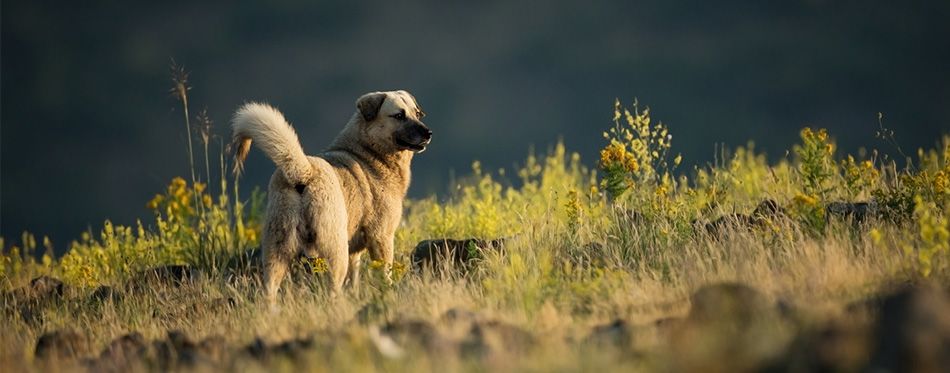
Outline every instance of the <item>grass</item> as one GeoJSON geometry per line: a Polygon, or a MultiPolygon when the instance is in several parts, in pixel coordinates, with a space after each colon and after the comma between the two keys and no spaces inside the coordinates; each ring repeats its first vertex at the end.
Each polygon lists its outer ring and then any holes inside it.
{"type": "MultiPolygon", "coordinates": [[[[8,291],[3,299],[0,363],[18,370],[73,369],[77,361],[54,364],[34,357],[37,337],[54,330],[78,330],[89,342],[87,357],[97,356],[115,337],[138,331],[148,340],[165,340],[168,331],[180,330],[196,342],[215,335],[223,338],[226,352],[183,366],[199,369],[393,371],[499,369],[537,371],[562,370],[742,370],[738,362],[774,361],[787,352],[795,336],[845,314],[847,305],[874,296],[894,283],[930,281],[948,284],[948,226],[950,186],[950,142],[946,138],[941,148],[919,152],[915,163],[904,168],[875,154],[866,159],[838,155],[832,137],[823,130],[803,129],[792,159],[770,164],[752,145],[734,150],[721,164],[680,171],[681,157],[672,155],[672,137],[667,126],[652,123],[649,110],[625,109],[619,102],[595,170],[558,143],[545,155],[529,155],[520,170],[485,172],[477,161],[452,196],[406,201],[406,213],[396,237],[395,284],[383,282],[379,263],[365,263],[364,285],[333,298],[328,295],[320,266],[301,264],[273,309],[263,300],[256,260],[252,258],[262,218],[262,192],[241,201],[235,180],[226,179],[227,162],[222,150],[217,194],[211,194],[207,151],[211,121],[202,117],[206,180],[200,181],[192,162],[192,182],[179,178],[147,204],[155,213],[155,222],[122,227],[107,221],[98,235],[90,233],[73,243],[63,257],[53,258],[51,244],[26,233],[16,245],[3,245],[0,287],[8,291]],[[795,305],[795,322],[770,323],[761,333],[737,334],[734,330],[705,333],[701,327],[668,329],[656,320],[680,320],[690,312],[690,295],[706,284],[734,282],[752,285],[770,302],[795,305]],[[503,251],[482,251],[473,270],[465,274],[411,270],[410,251],[420,240],[445,237],[507,238],[503,251]],[[44,302],[10,293],[38,275],[49,275],[65,281],[65,294],[44,302]],[[153,267],[183,263],[197,272],[196,278],[183,284],[155,281],[135,287],[137,275],[153,267]],[[245,351],[259,338],[267,345],[305,339],[307,347],[284,358],[260,359],[245,351]],[[876,207],[864,217],[837,215],[826,208],[830,203],[872,201],[876,207]],[[600,344],[598,327],[620,320],[635,332],[600,344]],[[115,287],[123,296],[122,300],[99,302],[88,298],[100,285],[115,287]],[[753,216],[752,210],[764,200],[775,201],[778,213],[753,216]],[[412,319],[437,331],[399,332],[412,319]],[[459,321],[469,310],[474,321],[459,321]],[[386,349],[390,338],[397,348],[386,349]]],[[[165,369],[157,359],[143,359],[138,368],[165,369]]],[[[187,81],[176,81],[182,103],[187,106],[187,81]]]]}

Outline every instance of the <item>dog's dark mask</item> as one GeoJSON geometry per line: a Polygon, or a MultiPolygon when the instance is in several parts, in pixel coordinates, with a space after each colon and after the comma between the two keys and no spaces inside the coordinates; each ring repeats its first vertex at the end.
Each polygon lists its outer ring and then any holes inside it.
{"type": "Polygon", "coordinates": [[[403,122],[400,128],[394,134],[393,139],[396,146],[402,150],[410,150],[416,152],[422,152],[430,142],[432,137],[432,132],[423,122],[416,120],[407,118],[403,122]]]}

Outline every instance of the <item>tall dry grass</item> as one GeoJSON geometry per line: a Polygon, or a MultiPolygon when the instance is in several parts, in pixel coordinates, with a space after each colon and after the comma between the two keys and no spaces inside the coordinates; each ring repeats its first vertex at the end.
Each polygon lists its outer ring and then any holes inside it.
{"type": "MultiPolygon", "coordinates": [[[[521,370],[656,370],[674,367],[676,347],[657,321],[686,315],[690,294],[705,284],[724,282],[748,283],[771,300],[794,307],[805,324],[840,315],[844,305],[868,297],[893,283],[931,278],[946,282],[950,141],[935,151],[921,151],[915,167],[905,169],[879,158],[839,157],[829,133],[803,129],[792,159],[770,164],[750,146],[736,150],[715,164],[686,173],[677,170],[683,159],[673,155],[670,128],[652,123],[648,110],[625,109],[617,102],[614,124],[595,170],[559,143],[545,155],[529,155],[520,170],[487,172],[476,162],[451,196],[407,201],[405,218],[397,234],[395,284],[382,281],[379,263],[365,263],[365,284],[332,298],[319,268],[301,263],[273,309],[263,299],[253,251],[262,210],[260,194],[243,202],[222,171],[218,196],[209,194],[208,133],[203,132],[206,182],[197,181],[192,160],[192,184],[179,178],[149,203],[156,222],[128,227],[106,224],[98,238],[89,232],[62,258],[33,259],[37,246],[31,235],[3,251],[2,284],[7,291],[25,285],[33,276],[49,275],[66,280],[66,295],[39,307],[10,293],[3,298],[0,362],[23,369],[42,369],[32,356],[38,336],[59,329],[81,330],[97,352],[119,335],[135,331],[158,341],[170,330],[182,330],[195,339],[221,335],[236,351],[260,338],[271,343],[310,337],[329,341],[327,346],[308,349],[300,358],[259,361],[237,353],[214,369],[388,371],[516,369],[521,370]],[[425,346],[403,345],[409,352],[399,357],[388,356],[379,345],[379,327],[393,320],[423,320],[460,345],[467,337],[443,317],[450,310],[467,310],[528,332],[536,343],[506,347],[486,355],[445,354],[425,346]],[[507,238],[503,251],[481,250],[473,270],[466,273],[411,269],[411,250],[419,240],[446,237],[507,238]],[[639,327],[629,347],[584,344],[594,327],[623,319],[639,327]],[[161,281],[135,287],[137,275],[155,266],[187,264],[198,277],[180,286],[161,281]],[[875,208],[864,218],[838,215],[826,208],[830,203],[874,200],[875,208]],[[101,303],[88,298],[99,285],[113,286],[124,299],[101,303]],[[765,200],[777,206],[770,214],[757,215],[752,211],[765,200]]],[[[788,345],[792,332],[780,329],[755,339],[765,348],[788,345]]],[[[220,167],[227,170],[222,153],[220,167]]]]}

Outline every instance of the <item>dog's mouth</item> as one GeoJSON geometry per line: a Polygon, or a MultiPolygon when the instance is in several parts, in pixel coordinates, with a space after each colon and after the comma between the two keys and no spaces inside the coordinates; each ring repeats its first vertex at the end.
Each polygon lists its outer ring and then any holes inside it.
{"type": "Polygon", "coordinates": [[[402,150],[409,150],[418,153],[420,153],[426,150],[426,146],[430,143],[430,139],[423,140],[422,142],[415,144],[409,142],[401,139],[397,137],[395,140],[395,144],[402,150]]]}

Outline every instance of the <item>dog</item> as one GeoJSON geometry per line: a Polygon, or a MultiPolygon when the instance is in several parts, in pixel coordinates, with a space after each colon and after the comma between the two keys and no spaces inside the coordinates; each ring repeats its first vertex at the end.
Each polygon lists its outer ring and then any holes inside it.
{"type": "Polygon", "coordinates": [[[306,156],[296,133],[279,110],[265,104],[249,102],[237,110],[232,121],[232,147],[235,153],[235,173],[240,174],[253,141],[275,163],[277,169],[270,179],[265,223],[263,228],[262,243],[265,294],[272,303],[292,261],[301,253],[311,258],[322,258],[327,261],[332,289],[338,294],[345,282],[354,287],[359,284],[359,266],[361,255],[367,250],[373,261],[382,261],[386,279],[391,283],[391,270],[394,253],[394,235],[402,216],[403,204],[410,182],[410,164],[415,154],[423,152],[432,140],[432,132],[421,120],[425,115],[412,94],[402,90],[385,92],[370,92],[358,98],[355,112],[340,133],[325,151],[316,156],[306,156]]]}

